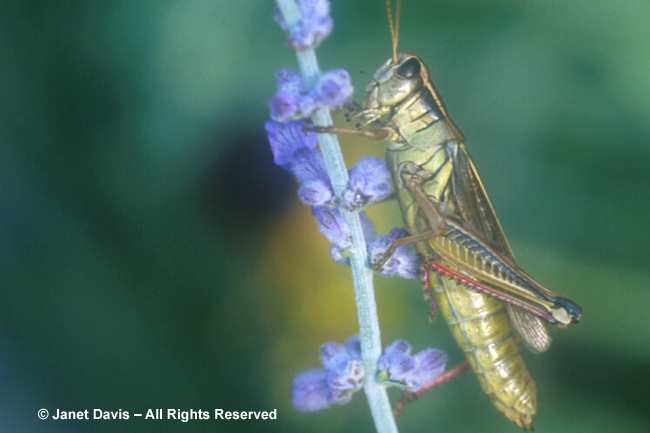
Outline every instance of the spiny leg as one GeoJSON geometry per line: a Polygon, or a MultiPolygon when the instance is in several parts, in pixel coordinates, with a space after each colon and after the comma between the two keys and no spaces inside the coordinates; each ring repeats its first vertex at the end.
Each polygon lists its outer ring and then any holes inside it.
{"type": "Polygon", "coordinates": [[[413,196],[432,227],[432,231],[440,234],[449,226],[446,218],[438,208],[438,202],[429,197],[423,189],[419,180],[411,179],[404,183],[413,196]]]}
{"type": "Polygon", "coordinates": [[[411,245],[437,236],[441,233],[433,231],[428,231],[416,235],[400,238],[393,241],[383,254],[380,260],[376,263],[372,264],[372,269],[375,271],[380,271],[392,257],[397,249],[401,247],[411,245]]]}
{"type": "Polygon", "coordinates": [[[425,262],[420,266],[421,274],[421,280],[423,285],[425,296],[425,300],[430,301],[432,306],[432,310],[429,316],[430,323],[434,323],[436,317],[438,312],[438,306],[433,294],[433,287],[431,283],[430,276],[427,263],[425,262]]]}
{"type": "Polygon", "coordinates": [[[432,230],[415,235],[395,240],[388,248],[379,262],[372,266],[374,270],[381,270],[398,248],[430,239],[440,235],[448,226],[446,219],[438,209],[436,202],[426,195],[421,185],[422,181],[420,177],[416,174],[419,169],[414,163],[413,166],[404,166],[401,175],[405,184],[418,203],[431,225],[432,230]]]}

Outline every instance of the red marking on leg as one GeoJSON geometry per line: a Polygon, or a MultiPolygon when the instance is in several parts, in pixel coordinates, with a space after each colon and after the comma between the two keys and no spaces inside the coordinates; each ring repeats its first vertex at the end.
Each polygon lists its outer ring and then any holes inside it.
{"type": "Polygon", "coordinates": [[[424,289],[426,295],[431,303],[432,307],[432,311],[429,319],[431,323],[434,323],[436,317],[438,312],[438,306],[433,295],[432,290],[431,282],[430,281],[429,270],[424,263],[421,267],[421,279],[424,289]]]}
{"type": "Polygon", "coordinates": [[[427,265],[423,264],[420,266],[421,274],[421,281],[423,285],[425,292],[429,293],[431,289],[431,287],[428,270],[427,265]]]}
{"type": "Polygon", "coordinates": [[[399,417],[402,412],[410,402],[415,400],[419,397],[446,382],[451,380],[470,369],[470,365],[466,362],[449,370],[438,376],[435,380],[420,388],[420,390],[414,393],[408,392],[404,393],[401,400],[396,403],[393,410],[393,413],[396,418],[399,417]]]}
{"type": "Polygon", "coordinates": [[[430,322],[433,323],[434,323],[436,317],[438,312],[438,306],[436,301],[434,297],[432,296],[431,295],[430,299],[432,307],[432,311],[430,317],[430,322]]]}
{"type": "MultiPolygon", "coordinates": [[[[476,288],[480,290],[480,286],[484,288],[478,281],[474,280],[446,267],[438,262],[430,262],[429,267],[432,270],[444,276],[446,276],[458,281],[468,286],[476,288]]],[[[484,291],[489,291],[486,287],[484,291]]]]}

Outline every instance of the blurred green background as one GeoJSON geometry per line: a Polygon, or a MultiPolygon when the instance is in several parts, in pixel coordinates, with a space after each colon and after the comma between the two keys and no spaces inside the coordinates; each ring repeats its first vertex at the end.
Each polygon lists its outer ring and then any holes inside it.
{"type": "MultiPolygon", "coordinates": [[[[312,415],[295,414],[290,405],[291,376],[318,363],[318,347],[324,341],[341,341],[358,331],[348,269],[334,265],[308,208],[298,203],[293,179],[274,165],[263,129],[277,69],[297,65],[272,17],[273,2],[256,0],[52,1],[25,0],[0,2],[1,107],[0,154],[0,432],[144,432],[373,431],[363,394],[348,405],[312,415]],[[37,409],[79,410],[97,408],[135,412],[153,408],[249,410],[278,410],[278,420],[269,422],[86,421],[67,424],[36,420],[37,409]]],[[[579,302],[584,310],[583,323],[553,334],[556,342],[547,355],[524,354],[539,387],[539,413],[534,423],[538,432],[650,432],[649,392],[650,348],[650,241],[650,126],[650,1],[404,0],[400,48],[418,53],[425,61],[451,115],[464,132],[490,196],[522,267],[553,289],[579,302]]],[[[335,31],[318,51],[322,69],[347,68],[358,91],[391,53],[383,0],[331,1],[335,31]]],[[[417,400],[399,419],[401,431],[514,432],[519,430],[494,410],[470,373],[417,400]]],[[[451,366],[463,360],[442,320],[430,326],[418,282],[378,278],[377,296],[384,343],[406,337],[418,351],[431,345],[448,350],[451,366]]],[[[395,202],[384,202],[371,210],[381,233],[400,223],[395,202]]],[[[350,165],[362,154],[383,155],[383,145],[350,140],[344,144],[350,165]]]]}

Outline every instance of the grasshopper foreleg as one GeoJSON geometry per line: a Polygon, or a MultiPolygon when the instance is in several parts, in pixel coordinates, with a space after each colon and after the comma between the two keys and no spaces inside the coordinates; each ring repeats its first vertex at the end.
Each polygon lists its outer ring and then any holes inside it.
{"type": "Polygon", "coordinates": [[[374,141],[386,140],[394,134],[393,130],[385,127],[381,128],[377,128],[365,129],[366,130],[352,128],[331,126],[304,125],[303,130],[306,132],[337,134],[364,136],[374,141]]]}

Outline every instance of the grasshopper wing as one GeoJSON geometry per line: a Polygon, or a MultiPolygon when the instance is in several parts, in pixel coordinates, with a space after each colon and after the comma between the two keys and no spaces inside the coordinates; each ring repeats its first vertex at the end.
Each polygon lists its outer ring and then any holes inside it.
{"type": "MultiPolygon", "coordinates": [[[[478,233],[496,250],[505,256],[515,261],[514,256],[486,192],[477,170],[464,143],[449,147],[450,156],[453,162],[452,181],[453,195],[459,219],[464,225],[478,233]]],[[[551,338],[541,319],[508,303],[507,310],[513,324],[528,347],[535,352],[542,352],[547,350],[551,343],[551,338]]]]}

